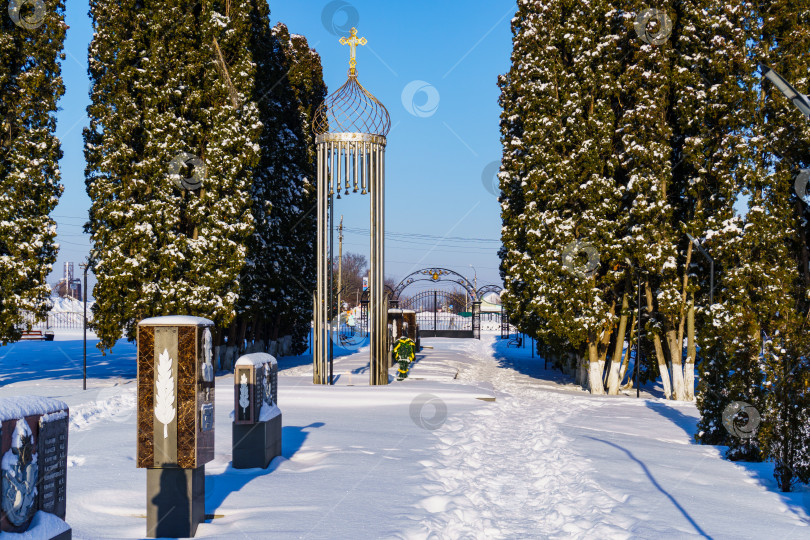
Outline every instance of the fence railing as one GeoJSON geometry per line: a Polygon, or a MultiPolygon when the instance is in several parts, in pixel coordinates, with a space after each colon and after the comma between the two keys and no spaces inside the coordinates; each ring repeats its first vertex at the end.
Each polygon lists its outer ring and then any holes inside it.
{"type": "MultiPolygon", "coordinates": [[[[41,329],[83,329],[83,312],[50,312],[45,320],[37,321],[33,313],[24,313],[23,317],[26,322],[31,324],[32,328],[41,329]]],[[[92,315],[88,310],[88,324],[92,319],[92,315]]]]}

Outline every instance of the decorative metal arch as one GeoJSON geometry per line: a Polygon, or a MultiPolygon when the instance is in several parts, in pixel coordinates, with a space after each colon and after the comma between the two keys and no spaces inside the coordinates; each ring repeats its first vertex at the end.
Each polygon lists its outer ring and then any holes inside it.
{"type": "Polygon", "coordinates": [[[411,284],[418,281],[429,281],[435,283],[443,281],[447,281],[455,283],[463,287],[475,302],[480,298],[472,283],[464,276],[454,271],[442,268],[425,268],[414,272],[405,277],[394,289],[393,294],[394,298],[398,299],[403,291],[411,284]]]}
{"type": "Polygon", "coordinates": [[[483,286],[477,290],[478,297],[483,298],[487,294],[492,292],[500,294],[504,290],[502,286],[491,284],[493,285],[487,285],[483,286]]]}
{"type": "MultiPolygon", "coordinates": [[[[369,290],[367,289],[360,294],[360,299],[361,303],[369,301],[369,290]]],[[[385,291],[389,294],[390,299],[395,299],[394,293],[394,289],[393,289],[387,284],[383,285],[385,291]]]]}

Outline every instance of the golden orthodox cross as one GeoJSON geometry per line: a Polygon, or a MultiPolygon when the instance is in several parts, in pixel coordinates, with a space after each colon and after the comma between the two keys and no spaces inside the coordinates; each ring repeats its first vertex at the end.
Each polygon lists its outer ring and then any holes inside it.
{"type": "Polygon", "coordinates": [[[357,38],[357,29],[353,27],[351,30],[351,38],[340,37],[340,45],[350,45],[350,65],[349,76],[353,77],[356,76],[356,47],[359,45],[367,45],[367,38],[357,38]]]}

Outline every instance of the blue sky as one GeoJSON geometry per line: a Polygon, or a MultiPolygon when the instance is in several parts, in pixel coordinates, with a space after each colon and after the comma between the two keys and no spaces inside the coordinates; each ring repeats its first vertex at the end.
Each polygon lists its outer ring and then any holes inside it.
{"type": "MultiPolygon", "coordinates": [[[[386,274],[398,280],[422,267],[439,266],[457,270],[471,279],[477,271],[478,285],[500,282],[497,252],[500,234],[500,210],[493,186],[495,169],[490,165],[501,156],[497,76],[508,71],[511,51],[510,21],[516,10],[515,0],[442,1],[270,0],[272,25],[283,21],[293,33],[304,35],[321,56],[330,93],[345,82],[349,58],[348,47],[339,45],[338,38],[354,24],[369,45],[358,48],[358,80],[382,101],[390,111],[392,126],[387,151],[386,218],[386,274]]],[[[62,262],[84,260],[89,250],[88,238],[82,231],[90,202],[85,190],[82,128],[87,125],[86,109],[88,102],[87,50],[92,34],[88,3],[83,0],[67,0],[66,21],[68,25],[63,72],[66,93],[59,104],[57,133],[65,155],[60,163],[65,191],[54,214],[58,226],[61,249],[50,282],[62,277],[62,262]]],[[[358,193],[336,201],[336,216],[343,214],[346,233],[343,250],[368,254],[369,198],[358,193]]]]}

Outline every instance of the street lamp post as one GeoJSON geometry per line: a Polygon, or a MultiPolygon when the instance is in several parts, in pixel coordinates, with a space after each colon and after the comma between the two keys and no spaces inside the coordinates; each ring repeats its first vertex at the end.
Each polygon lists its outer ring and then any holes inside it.
{"type": "Polygon", "coordinates": [[[87,381],[87,273],[89,265],[89,260],[79,266],[83,269],[83,350],[83,390],[87,389],[86,383],[87,381]]]}
{"type": "MultiPolygon", "coordinates": [[[[476,295],[477,293],[477,271],[473,265],[471,264],[468,265],[473,269],[474,273],[474,288],[476,295]]],[[[474,298],[470,299],[474,301],[476,299],[474,298]]]]}
{"type": "Polygon", "coordinates": [[[637,398],[640,398],[640,353],[641,331],[641,292],[640,271],[637,271],[637,340],[635,366],[635,377],[637,392],[637,398]]]}
{"type": "Polygon", "coordinates": [[[761,65],[763,76],[769,80],[787,99],[791,100],[796,107],[801,111],[804,116],[810,119],[810,97],[799,92],[779,74],[767,66],[761,65]]]}

